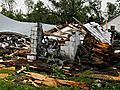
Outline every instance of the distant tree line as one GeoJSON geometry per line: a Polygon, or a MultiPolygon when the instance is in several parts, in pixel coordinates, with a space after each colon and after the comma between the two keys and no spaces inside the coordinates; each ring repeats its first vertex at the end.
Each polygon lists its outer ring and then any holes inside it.
{"type": "MultiPolygon", "coordinates": [[[[1,13],[13,19],[20,21],[35,22],[39,22],[53,24],[70,23],[72,23],[76,21],[72,18],[74,17],[82,23],[90,22],[91,21],[95,21],[99,23],[104,23],[104,20],[102,16],[101,7],[100,1],[98,0],[91,1],[91,0],[57,0],[48,0],[51,6],[50,8],[48,4],[48,6],[43,3],[42,1],[38,0],[37,0],[37,4],[36,2],[35,4],[33,0],[25,0],[24,3],[26,7],[27,11],[24,15],[22,9],[20,10],[14,10],[15,7],[17,7],[17,4],[15,0],[2,0],[2,8],[3,8],[1,13]]],[[[120,13],[120,0],[117,0],[115,4],[113,4],[109,2],[107,4],[107,12],[108,20],[112,19],[112,18],[120,13]]]]}

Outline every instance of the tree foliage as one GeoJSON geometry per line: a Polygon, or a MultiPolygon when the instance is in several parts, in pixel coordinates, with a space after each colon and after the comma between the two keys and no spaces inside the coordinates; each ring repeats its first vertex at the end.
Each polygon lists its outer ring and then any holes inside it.
{"type": "MultiPolygon", "coordinates": [[[[3,0],[2,8],[3,7],[2,13],[7,16],[13,19],[19,20],[20,21],[37,22],[41,22],[45,23],[54,24],[67,23],[65,22],[72,23],[76,21],[72,18],[74,17],[80,21],[80,22],[85,23],[92,20],[90,17],[89,19],[90,15],[93,19],[93,21],[101,22],[100,19],[100,8],[99,0],[87,0],[89,1],[89,5],[84,4],[87,2],[84,0],[49,0],[49,2],[51,5],[52,6],[47,5],[49,6],[44,5],[44,3],[40,0],[38,0],[36,4],[32,1],[34,0],[25,0],[24,3],[26,5],[27,13],[23,14],[22,11],[23,10],[17,10],[17,12],[13,10],[13,7],[17,6],[16,2],[15,4],[15,0],[3,0]],[[7,6],[9,6],[9,10],[7,7],[7,6]],[[9,5],[8,4],[9,2],[9,5]]],[[[114,10],[114,8],[110,8],[110,10],[114,10]]],[[[112,7],[114,6],[110,6],[108,7],[112,7]]],[[[111,13],[113,12],[108,12],[111,13]]]]}
{"type": "Polygon", "coordinates": [[[110,19],[115,16],[116,12],[116,8],[115,4],[113,4],[109,2],[107,3],[108,13],[108,19],[110,19]]]}
{"type": "Polygon", "coordinates": [[[13,12],[13,10],[16,4],[15,0],[3,0],[4,7],[9,11],[13,12]]]}
{"type": "Polygon", "coordinates": [[[32,10],[34,6],[34,4],[33,0],[25,0],[24,2],[27,8],[27,13],[30,13],[32,10]]]}
{"type": "Polygon", "coordinates": [[[45,21],[46,16],[45,18],[46,14],[48,14],[48,10],[47,9],[41,1],[40,0],[36,3],[38,4],[35,4],[32,12],[31,13],[27,13],[27,21],[39,22],[37,21],[41,22],[45,21]]]}
{"type": "Polygon", "coordinates": [[[84,7],[83,3],[84,5],[84,1],[82,0],[59,0],[59,2],[58,2],[55,0],[49,0],[52,4],[54,9],[53,14],[56,14],[59,18],[60,20],[58,21],[62,23],[63,21],[63,23],[68,22],[73,22],[74,21],[73,18],[74,17],[81,21],[81,22],[85,22],[87,17],[86,13],[87,9],[88,8],[84,7]]]}
{"type": "Polygon", "coordinates": [[[2,5],[2,12],[0,12],[8,17],[12,18],[13,20],[15,17],[14,12],[14,8],[16,4],[15,0],[1,0],[3,1],[1,7],[2,5]]]}

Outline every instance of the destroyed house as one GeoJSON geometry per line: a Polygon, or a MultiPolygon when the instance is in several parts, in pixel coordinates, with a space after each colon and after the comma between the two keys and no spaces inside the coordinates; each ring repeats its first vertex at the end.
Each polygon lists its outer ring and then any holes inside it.
{"type": "MultiPolygon", "coordinates": [[[[58,57],[60,56],[67,57],[73,61],[76,56],[76,55],[78,48],[79,45],[84,44],[84,40],[86,37],[86,35],[90,34],[96,40],[99,42],[108,43],[109,45],[111,44],[110,39],[110,33],[103,28],[103,27],[98,24],[94,22],[89,22],[91,23],[83,24],[84,25],[78,24],[69,24],[54,26],[56,25],[40,24],[42,25],[43,33],[43,37],[41,42],[40,40],[41,46],[40,44],[41,52],[40,50],[41,55],[39,56],[45,56],[46,58],[48,53],[54,56],[58,57]]],[[[33,23],[21,22],[13,20],[1,14],[0,15],[0,29],[1,35],[0,39],[2,39],[2,41],[0,43],[1,47],[4,48],[11,48],[24,49],[31,50],[28,52],[35,53],[33,54],[39,53],[37,48],[39,43],[38,43],[37,39],[38,39],[37,27],[37,23],[33,23]]],[[[39,36],[41,37],[40,34],[39,36]]]]}
{"type": "MultiPolygon", "coordinates": [[[[83,25],[78,24],[74,24],[60,25],[53,29],[48,31],[44,32],[45,34],[45,38],[47,37],[48,40],[52,39],[56,41],[57,42],[59,43],[57,44],[59,47],[59,51],[62,56],[68,57],[73,60],[74,60],[76,55],[77,51],[79,45],[84,44],[84,40],[87,34],[93,35],[91,36],[95,38],[93,39],[95,39],[99,42],[107,43],[107,44],[111,45],[110,36],[111,38],[111,33],[107,31],[101,26],[98,24],[94,22],[90,22],[92,23],[88,23],[83,25]]],[[[50,45],[47,51],[51,52],[54,48],[53,48],[54,44],[52,42],[51,44],[53,44],[53,45],[50,45]],[[51,46],[53,47],[50,47],[51,46]]],[[[88,42],[90,42],[89,40],[88,42]]]]}

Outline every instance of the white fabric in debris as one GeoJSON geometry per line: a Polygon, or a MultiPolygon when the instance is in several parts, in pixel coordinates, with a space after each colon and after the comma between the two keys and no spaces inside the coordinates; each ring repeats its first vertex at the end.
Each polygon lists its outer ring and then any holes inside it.
{"type": "Polygon", "coordinates": [[[100,42],[105,42],[111,44],[110,39],[111,41],[111,33],[106,30],[101,26],[97,23],[93,22],[85,24],[84,25],[91,34],[92,35],[98,40],[102,41],[100,42]]]}
{"type": "MultiPolygon", "coordinates": [[[[0,32],[12,32],[19,33],[25,35],[30,36],[31,32],[31,28],[32,29],[37,26],[37,23],[32,23],[24,22],[20,22],[9,18],[5,16],[0,13],[0,32]]],[[[43,24],[42,23],[43,31],[47,31],[53,28],[55,28],[55,25],[43,24]]]]}

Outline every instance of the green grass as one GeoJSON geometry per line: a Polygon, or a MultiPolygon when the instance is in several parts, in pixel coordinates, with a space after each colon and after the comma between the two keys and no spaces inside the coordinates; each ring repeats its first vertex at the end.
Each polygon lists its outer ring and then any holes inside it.
{"type": "Polygon", "coordinates": [[[0,80],[0,90],[39,90],[39,89],[30,85],[23,85],[15,84],[15,83],[3,80],[0,80]]]}
{"type": "MultiPolygon", "coordinates": [[[[0,90],[82,90],[81,88],[73,86],[66,86],[60,85],[57,87],[50,87],[42,85],[39,87],[35,87],[30,83],[28,83],[24,84],[20,82],[20,81],[25,79],[26,77],[24,73],[17,74],[13,71],[7,70],[0,70],[0,73],[6,73],[10,75],[9,77],[8,75],[8,77],[4,79],[0,79],[0,90]],[[15,81],[13,83],[13,80],[17,80],[15,81]]],[[[56,77],[61,79],[72,80],[79,82],[82,82],[80,83],[84,82],[88,85],[89,89],[90,90],[120,90],[120,82],[116,82],[114,81],[110,82],[106,81],[102,81],[101,84],[103,86],[99,87],[96,85],[100,82],[98,82],[94,79],[86,78],[86,75],[89,75],[93,73],[93,72],[89,70],[85,71],[82,73],[81,73],[79,77],[64,75],[64,73],[60,70],[57,68],[55,68],[54,71],[53,75],[56,77]]],[[[29,69],[28,70],[29,72],[29,69]]]]}
{"type": "Polygon", "coordinates": [[[83,90],[78,87],[70,86],[71,87],[67,86],[61,86],[53,88],[54,87],[49,87],[41,85],[40,87],[35,87],[30,84],[18,84],[13,82],[2,80],[4,79],[0,79],[0,90],[83,90]]]}
{"type": "MultiPolygon", "coordinates": [[[[19,84],[8,81],[6,81],[2,79],[0,79],[0,90],[83,90],[78,87],[70,86],[71,87],[67,86],[59,86],[55,88],[51,87],[44,86],[42,85],[39,87],[35,87],[30,84],[19,84]]],[[[104,82],[104,85],[101,87],[97,87],[99,86],[95,85],[95,81],[93,84],[92,82],[90,86],[89,84],[89,88],[92,90],[120,90],[120,83],[118,82],[104,82]]],[[[89,80],[91,79],[86,79],[89,80]]]]}
{"type": "Polygon", "coordinates": [[[0,74],[4,73],[5,74],[13,74],[13,71],[7,70],[0,70],[0,74]]]}
{"type": "Polygon", "coordinates": [[[110,82],[104,82],[102,87],[97,87],[96,85],[92,85],[91,89],[92,88],[94,90],[120,90],[120,82],[117,82],[114,81],[110,82]]]}
{"type": "MultiPolygon", "coordinates": [[[[29,83],[25,84],[13,82],[10,80],[6,81],[5,79],[0,79],[0,90],[83,90],[81,88],[72,86],[62,86],[54,87],[56,88],[41,85],[40,87],[35,87],[29,83]]],[[[86,82],[90,89],[93,90],[119,90],[120,88],[120,83],[118,82],[102,82],[102,85],[104,86],[100,87],[99,88],[96,84],[98,83],[93,79],[81,77],[76,77],[78,78],[73,77],[76,81],[85,82],[86,82]]]]}

